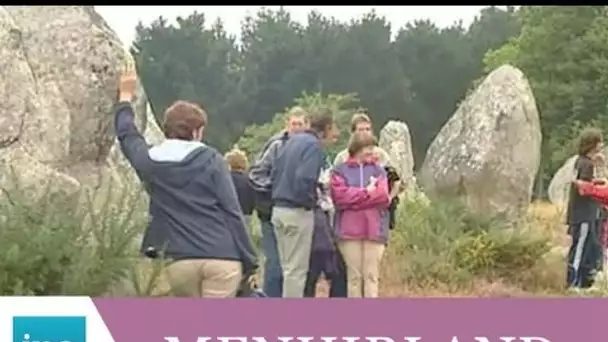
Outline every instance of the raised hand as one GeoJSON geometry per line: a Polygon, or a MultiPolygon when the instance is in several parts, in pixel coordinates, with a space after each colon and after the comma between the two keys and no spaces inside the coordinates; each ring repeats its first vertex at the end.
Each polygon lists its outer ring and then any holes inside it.
{"type": "Polygon", "coordinates": [[[135,66],[132,60],[129,60],[122,69],[119,81],[119,101],[132,101],[135,95],[137,84],[137,76],[135,66]]]}

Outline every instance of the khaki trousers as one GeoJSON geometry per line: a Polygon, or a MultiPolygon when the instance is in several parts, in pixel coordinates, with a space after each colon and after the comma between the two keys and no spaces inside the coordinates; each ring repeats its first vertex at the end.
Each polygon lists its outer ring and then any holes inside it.
{"type": "Polygon", "coordinates": [[[165,271],[165,281],[169,284],[171,295],[179,297],[195,297],[224,298],[235,297],[242,280],[242,265],[240,261],[209,259],[191,259],[177,261],[169,264],[165,271]]]}
{"type": "Polygon", "coordinates": [[[380,264],[385,248],[384,244],[378,242],[362,240],[349,240],[339,242],[338,246],[345,262],[348,282],[348,298],[358,298],[362,297],[371,298],[378,297],[379,282],[380,264]]]}
{"type": "Polygon", "coordinates": [[[290,208],[274,207],[272,213],[272,222],[275,229],[277,241],[277,248],[281,265],[283,272],[283,297],[290,298],[299,298],[303,297],[307,274],[308,274],[309,262],[313,239],[314,219],[314,212],[311,210],[306,210],[302,208],[290,208]]]}

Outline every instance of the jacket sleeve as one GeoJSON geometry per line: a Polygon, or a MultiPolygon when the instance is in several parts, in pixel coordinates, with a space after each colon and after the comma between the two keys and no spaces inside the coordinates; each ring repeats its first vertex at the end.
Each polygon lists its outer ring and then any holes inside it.
{"type": "Polygon", "coordinates": [[[248,205],[247,212],[248,215],[251,215],[255,209],[256,195],[256,193],[250,182],[246,182],[246,200],[248,205]]]}
{"type": "Polygon", "coordinates": [[[388,180],[386,176],[382,176],[378,179],[376,189],[370,193],[370,198],[366,202],[362,203],[368,207],[378,207],[376,206],[384,207],[388,207],[391,201],[389,192],[388,187],[388,180]]]}
{"type": "Polygon", "coordinates": [[[256,189],[257,190],[262,190],[270,186],[270,173],[279,148],[281,144],[281,140],[277,140],[270,144],[264,153],[256,160],[254,164],[250,169],[248,175],[249,179],[256,189]]]}
{"type": "Polygon", "coordinates": [[[297,167],[296,176],[301,185],[302,194],[306,194],[308,196],[307,201],[309,204],[311,209],[315,207],[317,200],[317,185],[319,176],[325,161],[325,153],[317,143],[314,143],[304,150],[300,163],[297,167]]]}
{"type": "Polygon", "coordinates": [[[218,156],[216,159],[217,166],[212,178],[216,191],[215,191],[220,205],[228,216],[229,222],[225,225],[230,228],[241,257],[245,272],[251,272],[256,266],[257,260],[253,245],[246,229],[246,223],[243,215],[241,211],[235,187],[232,181],[227,164],[223,158],[218,156]]]}
{"type": "Polygon", "coordinates": [[[340,209],[354,209],[361,203],[367,200],[370,196],[365,188],[353,187],[347,185],[342,175],[338,171],[333,171],[330,180],[330,192],[335,206],[340,209]]]}
{"type": "Polygon", "coordinates": [[[151,161],[148,152],[148,145],[143,137],[138,131],[134,123],[134,112],[129,102],[119,102],[115,108],[115,116],[114,123],[116,135],[120,145],[121,151],[132,166],[140,176],[144,176],[148,173],[151,166],[151,161]]]}
{"type": "Polygon", "coordinates": [[[390,197],[390,193],[388,189],[388,180],[385,174],[378,177],[378,179],[376,188],[371,192],[369,194],[368,198],[358,203],[354,204],[352,209],[357,210],[379,207],[384,208],[388,208],[391,201],[390,197]]]}
{"type": "Polygon", "coordinates": [[[603,187],[597,186],[590,182],[581,182],[577,185],[580,196],[589,196],[601,203],[603,205],[608,205],[608,187],[603,187]]]}

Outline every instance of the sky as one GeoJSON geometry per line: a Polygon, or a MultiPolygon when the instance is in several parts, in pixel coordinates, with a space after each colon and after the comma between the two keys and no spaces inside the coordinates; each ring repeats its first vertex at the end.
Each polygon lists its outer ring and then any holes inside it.
{"type": "MultiPolygon", "coordinates": [[[[238,36],[240,32],[240,24],[247,14],[253,14],[263,6],[94,6],[116,32],[125,44],[129,44],[133,40],[137,23],[141,21],[145,24],[149,24],[160,16],[173,20],[178,16],[186,16],[196,10],[205,13],[209,22],[213,22],[217,17],[221,17],[227,31],[238,36]]],[[[293,18],[301,23],[305,23],[308,12],[316,10],[327,16],[333,16],[339,20],[347,21],[375,9],[378,14],[386,17],[395,30],[407,22],[419,19],[429,19],[441,27],[446,27],[461,19],[465,25],[469,25],[483,6],[284,6],[285,9],[289,10],[293,18]]],[[[279,6],[267,6],[265,7],[278,10],[279,6]]]]}

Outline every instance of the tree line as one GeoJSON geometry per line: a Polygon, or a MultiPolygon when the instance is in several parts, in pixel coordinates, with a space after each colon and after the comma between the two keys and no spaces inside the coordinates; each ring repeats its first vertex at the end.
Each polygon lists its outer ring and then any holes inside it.
{"type": "Polygon", "coordinates": [[[391,39],[394,28],[382,17],[372,11],[348,22],[342,22],[313,11],[304,25],[294,21],[288,11],[263,9],[242,21],[240,43],[225,30],[221,20],[209,23],[204,14],[195,12],[184,18],[177,18],[175,26],[162,17],[148,25],[138,25],[134,44],[140,74],[156,113],[160,113],[178,97],[201,103],[209,113],[214,129],[209,131],[207,140],[221,149],[229,148],[249,125],[268,122],[304,92],[311,93],[338,94],[357,93],[361,106],[369,109],[378,127],[390,119],[405,120],[411,128],[418,161],[424,156],[425,149],[472,82],[482,74],[484,53],[488,50],[498,48],[519,32],[514,8],[489,7],[484,9],[468,28],[459,23],[441,29],[429,20],[421,20],[406,24],[396,32],[395,39],[391,39]]]}
{"type": "Polygon", "coordinates": [[[221,150],[229,149],[249,126],[267,123],[303,94],[357,94],[357,104],[369,109],[377,129],[390,119],[404,120],[410,126],[416,163],[420,166],[428,145],[473,85],[488,72],[501,64],[510,63],[522,69],[530,80],[540,112],[544,139],[540,187],[572,152],[569,147],[579,130],[587,125],[601,125],[607,116],[608,64],[608,6],[534,6],[501,8],[492,6],[483,9],[466,28],[460,21],[442,29],[429,20],[416,20],[396,29],[373,11],[345,23],[312,10],[305,25],[294,21],[288,11],[263,9],[243,20],[240,41],[225,31],[221,20],[209,23],[203,13],[195,12],[170,24],[166,18],[160,17],[149,25],[138,25],[132,51],[155,113],[161,115],[165,108],[177,98],[198,102],[208,111],[213,128],[207,132],[207,140],[221,150]]]}

